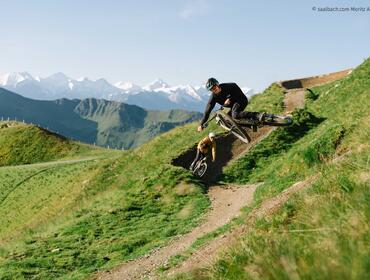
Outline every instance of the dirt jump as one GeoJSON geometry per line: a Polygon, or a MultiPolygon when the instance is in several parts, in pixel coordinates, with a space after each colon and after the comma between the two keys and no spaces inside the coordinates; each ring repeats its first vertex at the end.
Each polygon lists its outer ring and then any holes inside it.
{"type": "MultiPolygon", "coordinates": [[[[230,134],[217,137],[217,163],[207,170],[206,175],[202,178],[208,188],[208,195],[211,202],[211,208],[202,221],[200,225],[187,234],[174,238],[168,245],[157,249],[138,259],[124,263],[110,271],[104,272],[94,275],[92,279],[159,279],[157,269],[161,266],[165,266],[170,257],[183,252],[191,246],[194,241],[226,224],[239,215],[242,208],[253,202],[253,194],[258,185],[229,185],[225,186],[217,185],[217,178],[222,172],[223,168],[248,152],[252,147],[270,134],[276,128],[270,127],[263,127],[256,132],[250,134],[252,141],[247,144],[230,134]]],[[[241,233],[246,232],[253,222],[262,215],[270,215],[275,211],[294,193],[310,185],[315,178],[310,179],[295,184],[277,196],[265,201],[256,209],[249,214],[247,223],[232,230],[214,239],[203,246],[185,261],[165,272],[164,276],[170,276],[204,266],[211,265],[219,253],[236,240],[241,233]]],[[[279,82],[285,89],[285,112],[289,113],[296,108],[302,108],[304,104],[305,87],[318,85],[339,79],[348,74],[349,70],[322,76],[279,82]]],[[[194,147],[172,161],[174,165],[188,169],[190,164],[195,157],[196,147],[194,147]]]]}

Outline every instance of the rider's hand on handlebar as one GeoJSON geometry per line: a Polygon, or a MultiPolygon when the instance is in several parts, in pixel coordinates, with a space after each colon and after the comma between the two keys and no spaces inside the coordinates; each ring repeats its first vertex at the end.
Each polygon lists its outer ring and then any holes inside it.
{"type": "Polygon", "coordinates": [[[228,106],[229,105],[231,104],[231,100],[229,97],[224,103],[224,105],[228,106]]]}
{"type": "Polygon", "coordinates": [[[198,130],[197,128],[198,132],[201,132],[203,129],[202,125],[198,126],[198,130]]]}

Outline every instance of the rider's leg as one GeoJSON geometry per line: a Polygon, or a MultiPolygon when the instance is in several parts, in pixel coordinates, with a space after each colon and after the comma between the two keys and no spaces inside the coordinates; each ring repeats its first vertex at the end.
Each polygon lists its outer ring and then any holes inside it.
{"type": "Polygon", "coordinates": [[[231,113],[231,117],[234,119],[238,119],[242,117],[241,114],[241,113],[244,109],[247,106],[242,106],[238,103],[234,103],[233,107],[232,105],[231,113]]]}
{"type": "Polygon", "coordinates": [[[245,104],[244,104],[237,106],[236,106],[235,110],[233,106],[233,108],[236,112],[235,113],[236,117],[233,116],[233,118],[238,119],[247,119],[256,120],[260,120],[260,115],[262,115],[258,112],[254,112],[244,111],[248,104],[248,102],[245,104]]]}
{"type": "MultiPolygon", "coordinates": [[[[247,107],[248,103],[241,105],[237,103],[235,103],[232,108],[232,111],[231,109],[233,119],[241,119],[257,121],[261,121],[260,117],[260,113],[256,112],[248,112],[243,110],[247,107]]],[[[253,129],[254,132],[258,131],[257,130],[257,126],[253,124],[251,128],[253,129]]]]}
{"type": "Polygon", "coordinates": [[[257,119],[256,112],[250,112],[244,111],[248,104],[248,103],[243,104],[235,103],[232,108],[231,113],[232,118],[237,119],[257,119]]]}

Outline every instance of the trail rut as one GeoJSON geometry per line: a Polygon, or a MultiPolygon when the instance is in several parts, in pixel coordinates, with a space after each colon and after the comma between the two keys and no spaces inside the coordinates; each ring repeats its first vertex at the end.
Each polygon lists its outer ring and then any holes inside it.
{"type": "Polygon", "coordinates": [[[185,272],[208,265],[213,264],[221,252],[230,247],[233,246],[240,236],[248,231],[258,218],[271,215],[281,207],[289,198],[293,194],[307,187],[311,186],[313,182],[318,176],[314,176],[306,180],[296,183],[275,197],[266,200],[249,214],[246,219],[246,223],[241,226],[235,228],[231,231],[214,239],[210,242],[201,248],[189,258],[176,267],[172,268],[167,272],[167,276],[171,276],[181,272],[185,272]]]}
{"type": "Polygon", "coordinates": [[[155,269],[161,265],[164,265],[170,257],[179,253],[186,249],[198,238],[208,233],[213,231],[227,223],[232,219],[239,215],[240,209],[247,205],[253,201],[253,193],[258,185],[246,185],[242,186],[230,185],[226,187],[218,186],[214,186],[209,189],[208,195],[211,201],[211,208],[201,224],[189,233],[174,239],[166,246],[158,249],[138,259],[125,263],[114,270],[97,275],[95,279],[105,279],[110,280],[117,279],[140,279],[144,277],[155,278],[155,269]]]}
{"type": "MultiPolygon", "coordinates": [[[[256,133],[251,134],[252,141],[248,145],[231,135],[224,136],[217,138],[218,149],[217,164],[213,165],[209,170],[204,178],[205,183],[209,186],[208,195],[213,205],[201,224],[189,233],[175,238],[166,246],[158,249],[138,259],[127,262],[110,271],[94,275],[93,279],[157,279],[156,269],[167,262],[170,257],[184,251],[198,238],[221,227],[240,214],[240,209],[251,203],[253,199],[253,194],[258,185],[247,185],[243,186],[231,185],[225,187],[214,185],[217,180],[217,176],[222,172],[223,167],[229,164],[248,152],[250,148],[269,135],[275,129],[271,127],[263,127],[256,133]]],[[[264,215],[270,215],[280,207],[293,194],[312,184],[316,177],[312,177],[304,181],[295,184],[275,197],[267,200],[249,214],[245,224],[235,228],[231,231],[216,238],[202,247],[195,253],[182,263],[166,272],[166,276],[170,276],[180,272],[185,272],[203,266],[212,264],[220,252],[234,243],[241,234],[246,232],[258,218],[264,215]]],[[[286,83],[286,92],[284,102],[286,115],[296,108],[303,108],[304,104],[305,84],[312,86],[335,80],[347,75],[351,71],[348,70],[328,75],[280,82],[283,87],[286,83]]],[[[174,160],[172,164],[188,168],[195,155],[196,149],[195,147],[174,160]]]]}

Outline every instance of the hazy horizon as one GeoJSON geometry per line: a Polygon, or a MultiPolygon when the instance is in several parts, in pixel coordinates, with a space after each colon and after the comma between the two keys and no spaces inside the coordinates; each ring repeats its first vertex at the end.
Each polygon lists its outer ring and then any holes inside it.
{"type": "Polygon", "coordinates": [[[370,7],[369,1],[311,1],[299,2],[290,0],[278,1],[209,1],[205,0],[153,1],[67,1],[55,2],[14,0],[4,1],[0,2],[2,10],[0,21],[1,40],[0,49],[0,74],[26,71],[35,76],[45,77],[61,71],[74,79],[87,77],[93,80],[104,78],[114,85],[117,81],[130,82],[143,86],[159,78],[171,85],[187,84],[202,85],[208,77],[213,76],[224,82],[236,82],[240,85],[260,91],[275,81],[335,72],[357,66],[369,55],[370,39],[366,35],[370,29],[370,11],[318,11],[319,8],[330,7],[344,8],[349,7],[370,7]]]}

